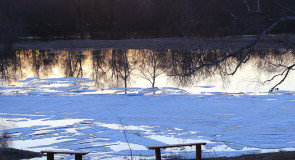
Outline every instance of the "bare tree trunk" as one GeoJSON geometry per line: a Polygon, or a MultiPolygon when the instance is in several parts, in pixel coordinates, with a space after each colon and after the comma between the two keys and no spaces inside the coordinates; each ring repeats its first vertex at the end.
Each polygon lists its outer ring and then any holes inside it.
{"type": "Polygon", "coordinates": [[[153,66],[153,75],[152,79],[153,77],[152,84],[152,88],[156,87],[155,86],[156,76],[156,69],[157,65],[156,62],[157,64],[156,60],[155,55],[156,54],[152,53],[153,55],[152,54],[153,66]]]}
{"type": "Polygon", "coordinates": [[[128,59],[126,51],[124,53],[124,76],[125,90],[125,94],[127,94],[127,89],[128,85],[127,87],[127,82],[129,75],[129,68],[128,59]]]}
{"type": "Polygon", "coordinates": [[[127,78],[124,78],[125,90],[125,94],[127,94],[127,78]]]}

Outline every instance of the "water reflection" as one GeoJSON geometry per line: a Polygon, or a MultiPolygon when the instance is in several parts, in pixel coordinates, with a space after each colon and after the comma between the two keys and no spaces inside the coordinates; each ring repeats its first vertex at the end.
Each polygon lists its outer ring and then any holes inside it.
{"type": "MultiPolygon", "coordinates": [[[[215,86],[213,87],[197,87],[198,91],[201,88],[214,88],[215,91],[247,92],[250,85],[256,84],[252,87],[252,91],[262,86],[272,85],[278,81],[274,80],[269,84],[263,83],[274,75],[281,72],[284,66],[288,66],[294,63],[295,57],[293,50],[281,49],[256,50],[251,55],[249,60],[239,68],[239,72],[234,75],[230,75],[235,69],[239,62],[240,57],[231,58],[223,62],[205,67],[192,74],[188,74],[194,67],[214,62],[229,54],[234,51],[228,50],[185,50],[169,49],[161,50],[139,49],[113,49],[95,50],[90,49],[86,50],[17,50],[13,56],[9,58],[0,59],[1,84],[6,85],[18,80],[21,80],[33,77],[44,78],[77,77],[95,79],[95,88],[100,89],[106,88],[151,87],[164,87],[168,86],[175,87],[180,87],[188,89],[196,88],[196,86],[215,86]],[[232,88],[228,91],[229,86],[240,86],[243,85],[243,88],[232,88]]],[[[288,89],[295,90],[294,86],[290,87],[291,83],[287,82],[288,89]]]]}

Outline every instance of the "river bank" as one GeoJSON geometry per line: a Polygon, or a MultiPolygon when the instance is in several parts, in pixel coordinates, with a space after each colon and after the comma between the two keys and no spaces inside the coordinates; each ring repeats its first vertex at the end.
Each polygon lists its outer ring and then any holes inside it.
{"type": "MultiPolygon", "coordinates": [[[[18,42],[13,45],[13,49],[53,49],[76,48],[80,48],[103,49],[111,48],[122,49],[235,49],[243,47],[248,44],[252,42],[256,39],[256,35],[245,35],[243,36],[234,36],[215,38],[176,38],[166,38],[144,39],[134,39],[112,40],[56,40],[44,42],[45,41],[30,41],[18,42]]],[[[295,42],[295,35],[267,35],[262,38],[257,44],[255,48],[259,49],[272,48],[286,48],[286,42],[295,42]]]]}

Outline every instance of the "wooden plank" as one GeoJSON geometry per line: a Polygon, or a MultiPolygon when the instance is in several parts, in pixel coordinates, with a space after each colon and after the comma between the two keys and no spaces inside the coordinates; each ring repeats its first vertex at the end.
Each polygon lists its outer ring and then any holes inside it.
{"type": "Polygon", "coordinates": [[[87,152],[75,151],[61,150],[42,150],[41,153],[45,153],[49,154],[47,153],[58,154],[70,154],[85,155],[89,153],[87,152]]]}
{"type": "Polygon", "coordinates": [[[149,146],[149,149],[154,149],[161,148],[165,149],[165,148],[180,147],[188,146],[201,145],[206,145],[206,143],[189,143],[187,144],[178,144],[168,145],[154,146],[149,146]]]}

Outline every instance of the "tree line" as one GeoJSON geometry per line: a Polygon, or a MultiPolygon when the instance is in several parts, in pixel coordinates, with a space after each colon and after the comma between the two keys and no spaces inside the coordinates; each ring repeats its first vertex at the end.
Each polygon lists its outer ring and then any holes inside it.
{"type": "MultiPolygon", "coordinates": [[[[90,78],[94,80],[97,88],[116,88],[121,87],[128,88],[130,84],[138,79],[142,78],[150,83],[149,87],[157,87],[159,77],[168,77],[168,80],[181,87],[191,86],[202,80],[214,77],[220,77],[226,85],[236,67],[239,62],[239,57],[227,59],[221,63],[214,63],[217,60],[232,54],[235,50],[208,50],[196,50],[164,49],[153,50],[145,49],[106,49],[104,50],[86,50],[82,51],[76,50],[71,51],[53,50],[18,50],[13,57],[2,60],[0,64],[0,74],[5,83],[22,79],[27,78],[32,75],[39,78],[46,78],[55,75],[62,77],[71,77],[90,78]],[[193,67],[211,63],[215,65],[206,66],[187,76],[169,76],[171,75],[180,74],[184,75],[190,73],[193,67]]],[[[278,75],[282,69],[277,66],[286,66],[293,65],[295,57],[295,50],[283,49],[258,49],[252,52],[252,56],[249,60],[252,68],[267,74],[267,80],[262,75],[261,82],[256,83],[267,84],[272,81],[272,76],[278,75]]],[[[277,87],[276,85],[270,90],[272,91],[277,87]]]]}
{"type": "MultiPolygon", "coordinates": [[[[34,0],[0,0],[0,39],[8,43],[16,37],[23,36],[35,36],[47,39],[59,37],[64,39],[76,37],[78,38],[109,39],[134,38],[166,37],[175,36],[220,36],[250,34],[257,34],[264,28],[278,19],[283,16],[290,15],[295,8],[295,0],[184,0],[86,0],[50,0],[46,1],[34,0]]],[[[295,26],[294,22],[286,21],[278,26],[273,32],[278,33],[290,33],[295,26]]]]}

